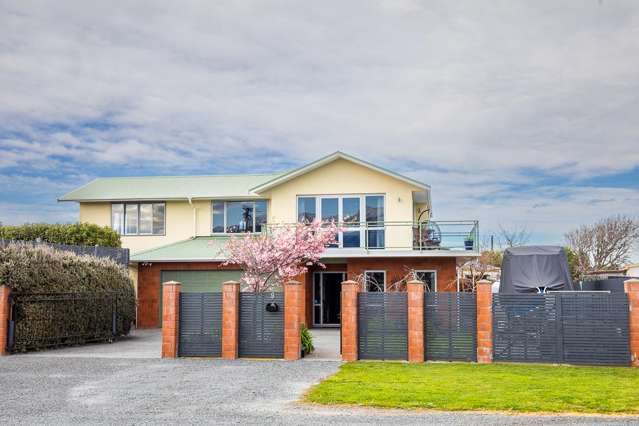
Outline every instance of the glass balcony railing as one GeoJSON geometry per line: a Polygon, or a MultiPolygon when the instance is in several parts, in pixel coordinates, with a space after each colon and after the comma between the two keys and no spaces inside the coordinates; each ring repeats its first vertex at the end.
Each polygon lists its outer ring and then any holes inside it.
{"type": "MultiPolygon", "coordinates": [[[[465,251],[479,253],[478,235],[478,221],[469,220],[467,221],[440,221],[408,222],[394,222],[388,221],[380,222],[342,223],[337,224],[341,230],[338,236],[338,244],[329,248],[334,250],[339,249],[388,250],[415,250],[419,251],[432,250],[446,250],[465,251]]],[[[283,226],[290,226],[295,224],[267,224],[266,233],[270,229],[283,226]]]]}

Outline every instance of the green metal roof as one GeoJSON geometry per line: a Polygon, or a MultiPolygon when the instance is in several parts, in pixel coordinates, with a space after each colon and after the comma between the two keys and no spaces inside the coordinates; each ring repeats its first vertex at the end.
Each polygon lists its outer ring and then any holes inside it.
{"type": "Polygon", "coordinates": [[[226,260],[226,256],[223,249],[229,237],[223,236],[202,236],[180,241],[166,245],[132,254],[130,260],[132,262],[169,262],[226,260]]]}
{"type": "Polygon", "coordinates": [[[59,201],[80,201],[84,202],[95,201],[147,200],[198,199],[256,197],[250,189],[282,175],[282,173],[270,174],[215,175],[205,176],[167,176],[98,178],[81,187],[70,192],[59,199],[59,201]]]}

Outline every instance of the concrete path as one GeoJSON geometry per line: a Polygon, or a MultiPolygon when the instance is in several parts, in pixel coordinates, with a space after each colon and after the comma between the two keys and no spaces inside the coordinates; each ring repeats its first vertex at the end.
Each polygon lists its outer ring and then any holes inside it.
{"type": "Polygon", "coordinates": [[[161,355],[161,329],[152,329],[150,330],[132,330],[129,336],[123,337],[112,343],[97,343],[80,346],[67,347],[38,352],[15,355],[19,357],[64,357],[109,358],[132,359],[159,359],[161,355]]]}
{"type": "Polygon", "coordinates": [[[340,332],[339,328],[317,328],[310,330],[313,340],[315,351],[303,359],[306,360],[327,360],[340,361],[340,332]]]}

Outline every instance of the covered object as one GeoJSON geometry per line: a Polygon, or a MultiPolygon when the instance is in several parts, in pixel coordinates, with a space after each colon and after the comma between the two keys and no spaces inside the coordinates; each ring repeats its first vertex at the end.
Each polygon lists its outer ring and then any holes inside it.
{"type": "Polygon", "coordinates": [[[509,294],[538,292],[538,288],[544,288],[551,291],[564,290],[573,290],[571,275],[568,266],[566,254],[561,246],[523,246],[506,249],[503,256],[500,288],[499,292],[509,294]]]}

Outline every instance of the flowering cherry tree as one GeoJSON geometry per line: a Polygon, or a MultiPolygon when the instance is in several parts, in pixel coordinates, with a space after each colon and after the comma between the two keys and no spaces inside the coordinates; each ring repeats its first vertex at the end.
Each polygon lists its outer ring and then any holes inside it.
{"type": "Polygon", "coordinates": [[[326,247],[337,242],[337,234],[339,230],[334,223],[324,224],[317,221],[309,224],[301,224],[275,227],[267,233],[256,235],[247,234],[243,237],[231,237],[224,248],[229,259],[225,264],[239,265],[243,270],[241,280],[244,285],[242,290],[252,292],[265,292],[307,271],[309,266],[314,265],[324,266],[319,260],[326,247]]]}

